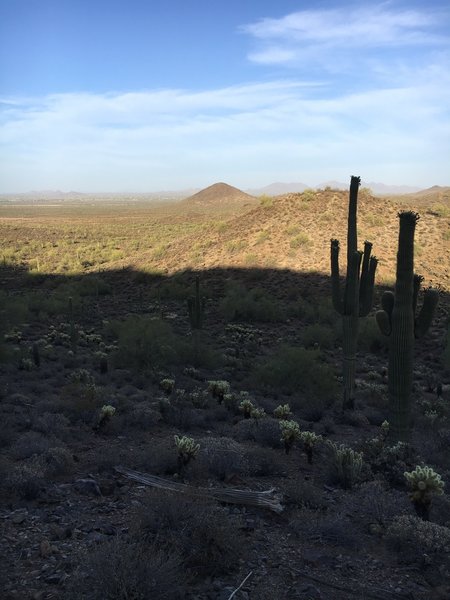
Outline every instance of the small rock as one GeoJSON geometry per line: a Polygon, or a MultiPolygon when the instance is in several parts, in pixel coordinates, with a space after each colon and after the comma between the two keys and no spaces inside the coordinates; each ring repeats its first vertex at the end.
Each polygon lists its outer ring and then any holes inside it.
{"type": "Polygon", "coordinates": [[[101,496],[102,494],[99,487],[98,483],[93,479],[89,479],[79,479],[75,481],[75,487],[78,492],[82,494],[87,495],[101,496]]]}
{"type": "Polygon", "coordinates": [[[12,521],[15,524],[21,524],[25,521],[26,517],[27,516],[23,513],[20,513],[13,516],[12,521]]]}
{"type": "Polygon", "coordinates": [[[61,583],[63,577],[61,573],[53,573],[45,578],[45,582],[52,585],[57,585],[61,583]]]}
{"type": "Polygon", "coordinates": [[[45,539],[41,541],[40,546],[40,553],[41,557],[45,558],[49,557],[52,553],[52,547],[49,541],[50,540],[45,539]]]}

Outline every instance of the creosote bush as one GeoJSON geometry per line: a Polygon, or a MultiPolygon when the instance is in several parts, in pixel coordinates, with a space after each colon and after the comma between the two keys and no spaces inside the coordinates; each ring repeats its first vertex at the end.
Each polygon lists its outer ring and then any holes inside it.
{"type": "Polygon", "coordinates": [[[81,598],[88,598],[92,600],[163,600],[183,600],[183,591],[184,577],[181,558],[175,550],[167,548],[160,544],[146,544],[136,539],[130,539],[118,537],[106,542],[95,548],[81,557],[80,575],[75,572],[68,585],[66,591],[68,600],[77,600],[81,598]]]}
{"type": "Polygon", "coordinates": [[[123,321],[115,321],[110,324],[110,332],[118,338],[118,348],[114,356],[114,362],[117,367],[131,367],[138,370],[143,369],[148,369],[181,362],[190,352],[186,342],[174,333],[170,325],[166,322],[159,319],[137,316],[131,316],[123,321]]]}
{"type": "Polygon", "coordinates": [[[253,375],[256,385],[266,385],[277,388],[286,393],[296,393],[303,397],[309,396],[316,400],[332,400],[336,393],[337,387],[333,371],[328,365],[321,361],[320,351],[288,346],[282,346],[278,351],[273,353],[271,357],[256,367],[253,375]]]}
{"type": "Polygon", "coordinates": [[[242,538],[239,529],[240,521],[229,515],[228,510],[202,498],[151,489],[144,499],[142,506],[136,509],[132,530],[148,543],[155,543],[176,552],[180,555],[189,576],[194,577],[216,576],[227,572],[237,565],[243,548],[242,538]]]}

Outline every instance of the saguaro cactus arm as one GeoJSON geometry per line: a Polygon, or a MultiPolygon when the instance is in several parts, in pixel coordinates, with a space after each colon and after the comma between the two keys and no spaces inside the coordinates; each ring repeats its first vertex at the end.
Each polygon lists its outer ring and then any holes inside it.
{"type": "Polygon", "coordinates": [[[339,259],[340,245],[339,240],[335,239],[331,239],[331,270],[332,292],[332,297],[333,305],[336,311],[340,314],[344,314],[344,304],[342,299],[340,278],[339,263],[339,259]]]}
{"type": "Polygon", "coordinates": [[[422,307],[415,321],[414,327],[415,337],[418,339],[422,338],[428,330],[434,317],[435,310],[439,300],[439,292],[435,289],[427,288],[424,293],[424,299],[422,307]]]}
{"type": "Polygon", "coordinates": [[[371,255],[372,243],[365,241],[364,244],[364,251],[362,261],[359,294],[359,316],[363,317],[368,315],[372,307],[375,276],[375,274],[378,262],[377,258],[371,255]]]}

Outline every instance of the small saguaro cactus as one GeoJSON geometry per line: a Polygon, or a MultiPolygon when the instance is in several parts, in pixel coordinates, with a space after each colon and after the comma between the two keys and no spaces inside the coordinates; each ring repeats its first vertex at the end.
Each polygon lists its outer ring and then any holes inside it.
{"type": "Polygon", "coordinates": [[[430,466],[417,466],[413,471],[403,473],[411,490],[410,497],[418,516],[424,520],[428,521],[432,499],[433,495],[442,495],[445,484],[439,474],[434,471],[430,466]]]}
{"type": "Polygon", "coordinates": [[[363,467],[363,457],[362,453],[357,452],[343,444],[337,444],[329,440],[328,441],[328,445],[332,451],[333,457],[332,468],[334,476],[344,489],[352,489],[353,485],[358,481],[363,467]]]}
{"type": "Polygon", "coordinates": [[[355,404],[355,372],[359,317],[367,316],[372,307],[375,273],[377,265],[377,259],[371,255],[372,245],[368,240],[364,244],[364,252],[358,251],[357,246],[357,200],[360,177],[352,176],[350,185],[348,219],[347,244],[347,274],[344,292],[342,294],[341,287],[339,265],[339,257],[340,245],[337,239],[331,239],[331,273],[333,306],[338,313],[342,315],[343,331],[343,370],[344,390],[343,409],[353,409],[355,404]]]}
{"type": "Polygon", "coordinates": [[[421,338],[430,326],[439,297],[438,291],[430,288],[425,290],[423,305],[417,317],[415,317],[418,295],[423,277],[414,274],[414,237],[416,224],[419,218],[417,213],[410,211],[403,211],[398,214],[400,222],[397,261],[395,292],[387,291],[383,293],[381,302],[382,308],[376,315],[377,322],[382,333],[390,337],[388,375],[388,392],[390,408],[390,437],[394,440],[408,442],[410,434],[411,396],[412,387],[414,338],[421,338]]]}
{"type": "Polygon", "coordinates": [[[72,297],[69,297],[68,302],[68,314],[70,330],[70,337],[71,349],[74,354],[76,354],[77,348],[78,336],[78,332],[75,323],[74,316],[73,301],[72,297]]]}
{"type": "Polygon", "coordinates": [[[189,298],[187,302],[188,304],[189,319],[192,330],[197,330],[202,329],[203,323],[204,314],[205,306],[205,298],[200,296],[200,280],[199,276],[196,276],[195,283],[195,295],[189,298]]]}

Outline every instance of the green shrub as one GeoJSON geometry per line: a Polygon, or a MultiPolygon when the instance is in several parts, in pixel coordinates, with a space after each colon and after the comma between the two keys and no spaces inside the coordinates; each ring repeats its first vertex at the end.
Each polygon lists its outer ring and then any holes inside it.
{"type": "Polygon", "coordinates": [[[321,361],[320,351],[288,346],[281,346],[281,348],[269,358],[255,368],[254,373],[255,384],[262,384],[277,388],[286,393],[297,393],[302,396],[308,396],[318,399],[333,399],[338,388],[331,368],[321,361]]]}
{"type": "Polygon", "coordinates": [[[115,321],[110,324],[110,331],[118,338],[118,347],[114,357],[115,366],[134,368],[138,370],[148,369],[181,362],[189,352],[186,342],[176,335],[168,323],[158,319],[133,315],[122,321],[115,321]]]}
{"type": "Polygon", "coordinates": [[[241,320],[246,321],[275,322],[282,320],[282,312],[278,302],[267,293],[260,288],[255,288],[248,291],[243,285],[233,285],[228,288],[227,293],[220,306],[221,311],[225,318],[231,321],[241,320]]]}
{"type": "Polygon", "coordinates": [[[290,247],[294,249],[299,248],[306,245],[310,242],[310,238],[309,237],[306,233],[302,232],[301,232],[290,240],[290,247]]]}
{"type": "Polygon", "coordinates": [[[317,323],[305,327],[301,332],[301,338],[302,342],[305,347],[311,347],[317,344],[320,348],[329,349],[334,347],[336,340],[336,333],[330,326],[317,323]]]}

